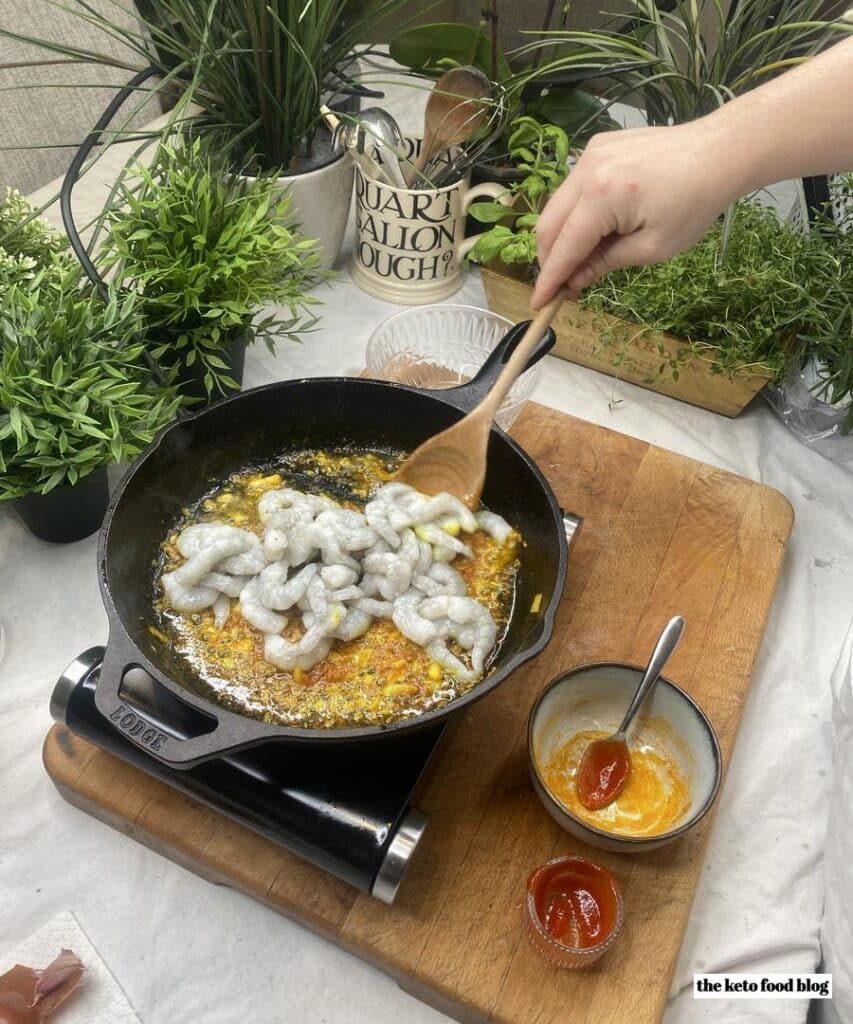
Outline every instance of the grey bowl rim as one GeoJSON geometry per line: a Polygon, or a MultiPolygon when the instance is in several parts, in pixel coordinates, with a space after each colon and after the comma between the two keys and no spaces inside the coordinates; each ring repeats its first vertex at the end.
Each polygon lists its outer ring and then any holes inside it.
{"type": "Polygon", "coordinates": [[[609,668],[627,669],[642,674],[645,667],[622,662],[594,662],[580,665],[559,674],[550,680],[538,694],[529,712],[527,727],[527,740],[529,768],[535,784],[534,788],[541,801],[545,796],[552,807],[578,827],[594,836],[635,848],[658,846],[679,838],[702,821],[714,805],[722,784],[723,770],[721,749],[715,729],[701,706],[681,687],[662,674],[657,685],[664,683],[677,692],[693,710],[710,739],[715,771],[715,781],[710,793],[697,813],[677,828],[652,836],[630,836],[607,831],[588,824],[574,814],[557,799],[539,772],[533,749],[533,724],[543,701],[548,693],[567,679],[589,670],[609,668]]]}

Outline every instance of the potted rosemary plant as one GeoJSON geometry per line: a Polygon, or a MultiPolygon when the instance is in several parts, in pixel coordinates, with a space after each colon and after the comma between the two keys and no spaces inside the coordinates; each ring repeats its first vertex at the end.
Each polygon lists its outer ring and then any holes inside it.
{"type": "Polygon", "coordinates": [[[276,174],[293,194],[293,211],[306,236],[317,240],[326,268],[334,262],[341,246],[351,199],[353,174],[350,160],[334,150],[318,110],[323,101],[333,106],[343,94],[357,88],[354,69],[359,54],[384,18],[405,6],[405,0],[371,0],[365,4],[341,0],[307,3],[290,0],[139,0],[114,0],[97,8],[78,0],[65,9],[120,39],[139,56],[136,66],[107,52],[80,51],[56,41],[17,34],[9,29],[0,29],[1,34],[38,46],[50,64],[63,57],[74,63],[96,63],[115,67],[126,76],[152,66],[161,74],[157,88],[180,96],[163,136],[169,136],[176,124],[191,121],[193,130],[216,138],[216,146],[227,151],[233,170],[248,174],[276,174]],[[128,15],[141,19],[141,32],[129,33],[126,27],[128,15]]]}
{"type": "Polygon", "coordinates": [[[117,188],[116,199],[106,213],[107,235],[102,251],[104,266],[124,288],[135,292],[149,352],[161,367],[175,370],[182,395],[196,400],[217,398],[241,386],[246,345],[260,337],[272,352],[278,339],[294,340],[316,322],[309,309],[317,301],[307,292],[322,276],[313,242],[300,236],[293,225],[290,194],[281,191],[273,175],[246,178],[229,174],[225,160],[199,139],[173,146],[161,142],[150,167],[138,163],[117,188]],[[276,303],[283,310],[252,320],[263,303],[276,303]]]}
{"type": "Polygon", "coordinates": [[[0,313],[0,502],[9,501],[35,536],[54,543],[78,540],[98,530],[108,503],[107,464],[134,457],[177,412],[181,404],[172,386],[156,384],[143,357],[135,295],[130,294],[120,302],[114,295],[107,304],[81,284],[78,267],[54,256],[28,279],[12,281],[4,290],[0,313]]]}

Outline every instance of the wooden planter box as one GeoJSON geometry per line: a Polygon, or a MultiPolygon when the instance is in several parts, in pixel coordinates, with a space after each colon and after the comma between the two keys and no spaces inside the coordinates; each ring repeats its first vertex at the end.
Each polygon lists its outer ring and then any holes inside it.
{"type": "MultiPolygon", "coordinates": [[[[711,372],[712,358],[694,354],[679,370],[678,380],[673,378],[668,368],[659,373],[661,364],[689,346],[675,336],[642,331],[638,326],[611,316],[582,308],[577,303],[565,301],[553,323],[557,338],[552,354],[657,392],[730,417],[737,416],[771,378],[767,373],[750,370],[729,375],[711,372]],[[604,347],[599,341],[602,331],[615,328],[626,341],[617,348],[604,347]],[[619,364],[613,364],[618,352],[619,364]]],[[[481,270],[488,308],[516,323],[530,317],[529,302],[532,286],[483,266],[481,270]]]]}

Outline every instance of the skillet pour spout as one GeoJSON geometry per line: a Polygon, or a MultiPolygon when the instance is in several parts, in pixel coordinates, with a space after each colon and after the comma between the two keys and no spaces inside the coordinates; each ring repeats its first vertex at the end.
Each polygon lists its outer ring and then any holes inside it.
{"type": "MultiPolygon", "coordinates": [[[[312,745],[374,740],[416,731],[459,710],[495,689],[517,668],[540,652],[550,638],[566,575],[567,539],[563,516],[551,488],[531,457],[497,426],[491,430],[484,504],[506,518],[524,537],[514,613],[489,672],[472,690],[441,707],[383,726],[311,729],[267,723],[220,706],[208,697],[192,666],[149,632],[155,596],[154,571],[163,537],[180,513],[217,483],[243,468],[271,463],[286,452],[307,448],[413,449],[427,437],[449,426],[476,405],[500,371],[528,324],[513,326],[470,383],[438,392],[358,378],[320,378],[274,383],[233,396],[167,427],[129,469],[112,498],[99,539],[99,581],[111,631],[95,694],[96,707],[120,732],[155,758],[176,768],[186,767],[270,741],[312,745]],[[130,669],[141,668],[198,720],[194,735],[180,734],[122,692],[122,681],[130,669]]],[[[549,329],[529,361],[529,367],[549,350],[556,339],[549,329]]]]}

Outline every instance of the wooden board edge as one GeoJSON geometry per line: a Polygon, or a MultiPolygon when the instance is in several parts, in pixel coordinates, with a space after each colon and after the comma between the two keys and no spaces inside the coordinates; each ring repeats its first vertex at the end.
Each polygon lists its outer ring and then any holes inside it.
{"type": "MultiPolygon", "coordinates": [[[[150,831],[143,825],[112,814],[109,808],[81,792],[71,781],[72,774],[68,770],[68,756],[62,751],[61,730],[71,731],[65,725],[54,724],[48,732],[43,742],[42,757],[46,773],[62,798],[70,805],[86,813],[128,839],[135,841],[207,882],[237,891],[318,934],[339,944],[337,934],[332,928],[324,929],[312,919],[289,913],[286,904],[274,902],[259,891],[236,884],[235,878],[209,865],[202,872],[201,865],[177,845],[150,831]]],[[[169,789],[167,783],[148,775],[139,769],[73,733],[75,743],[83,744],[89,754],[89,748],[99,755],[138,774],[145,785],[169,789]]],[[[206,807],[206,811],[215,819],[242,829],[248,836],[255,837],[251,830],[235,823],[213,808],[206,807]]],[[[171,790],[189,803],[197,803],[193,798],[176,790],[171,790]]],[[[269,842],[258,835],[257,842],[269,842]]]]}
{"type": "MultiPolygon", "coordinates": [[[[783,492],[769,485],[756,481],[755,486],[759,487],[773,501],[775,514],[783,528],[784,532],[782,539],[786,550],[796,519],[796,514],[793,504],[783,492]]],[[[777,578],[781,570],[781,563],[777,573],[777,578]]]]}

